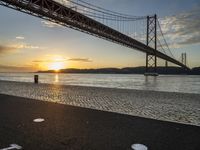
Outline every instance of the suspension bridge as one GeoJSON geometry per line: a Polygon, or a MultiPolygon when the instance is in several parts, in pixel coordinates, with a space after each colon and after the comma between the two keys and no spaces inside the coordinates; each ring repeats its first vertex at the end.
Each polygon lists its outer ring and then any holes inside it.
{"type": "Polygon", "coordinates": [[[2,5],[40,18],[74,29],[97,37],[119,44],[130,48],[136,50],[146,53],[146,73],[153,74],[151,73],[156,73],[157,63],[157,58],[160,58],[166,61],[166,65],[168,61],[169,62],[189,70],[190,68],[186,66],[186,61],[180,61],[174,57],[168,45],[166,38],[165,38],[157,15],[145,16],[134,16],[120,13],[108,10],[94,5],[89,3],[82,0],[0,0],[0,5],[2,5]]]}

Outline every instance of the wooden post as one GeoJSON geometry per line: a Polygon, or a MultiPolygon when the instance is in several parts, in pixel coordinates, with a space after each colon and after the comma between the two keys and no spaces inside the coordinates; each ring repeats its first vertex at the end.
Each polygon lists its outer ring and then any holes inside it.
{"type": "Polygon", "coordinates": [[[39,83],[39,76],[38,75],[34,75],[34,83],[37,84],[39,83]]]}

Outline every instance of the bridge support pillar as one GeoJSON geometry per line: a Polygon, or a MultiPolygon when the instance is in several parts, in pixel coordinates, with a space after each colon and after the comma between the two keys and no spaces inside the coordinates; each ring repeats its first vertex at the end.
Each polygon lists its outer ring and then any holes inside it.
{"type": "Polygon", "coordinates": [[[147,46],[151,46],[150,47],[154,48],[154,50],[155,50],[153,54],[148,54],[147,52],[146,57],[146,73],[143,75],[149,76],[147,75],[154,76],[158,76],[157,69],[157,58],[156,54],[157,48],[157,15],[153,15],[155,16],[147,16],[147,36],[146,40],[147,42],[147,46]]]}
{"type": "Polygon", "coordinates": [[[146,54],[146,71],[144,75],[147,76],[158,76],[157,69],[157,59],[156,55],[154,55],[146,54]]]}
{"type": "Polygon", "coordinates": [[[187,65],[187,54],[186,53],[182,53],[181,56],[181,63],[184,63],[182,64],[187,65]]]}
{"type": "Polygon", "coordinates": [[[165,74],[169,73],[168,72],[168,61],[166,59],[165,64],[165,74]]]}
{"type": "Polygon", "coordinates": [[[168,61],[165,61],[165,66],[167,69],[168,65],[168,61]]]}

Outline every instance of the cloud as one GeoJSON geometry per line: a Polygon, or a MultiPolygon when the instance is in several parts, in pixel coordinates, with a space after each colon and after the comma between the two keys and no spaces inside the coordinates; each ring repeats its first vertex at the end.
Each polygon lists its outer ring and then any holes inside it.
{"type": "Polygon", "coordinates": [[[53,62],[50,60],[35,60],[31,62],[35,63],[39,63],[48,62],[53,62]]]}
{"type": "Polygon", "coordinates": [[[196,44],[200,44],[200,6],[197,7],[187,12],[181,13],[174,16],[169,16],[162,19],[161,20],[161,27],[165,35],[170,42],[171,46],[176,47],[181,47],[187,45],[196,44]]]}
{"type": "Polygon", "coordinates": [[[36,63],[43,63],[56,62],[63,62],[67,60],[35,60],[31,62],[36,63]]]}
{"type": "Polygon", "coordinates": [[[31,62],[36,63],[44,63],[59,62],[74,61],[75,62],[91,62],[93,61],[88,58],[53,58],[51,59],[47,59],[35,60],[31,62]]]}
{"type": "Polygon", "coordinates": [[[19,47],[14,46],[0,45],[0,55],[13,52],[17,52],[18,48],[19,47]]]}
{"type": "Polygon", "coordinates": [[[61,25],[56,23],[44,20],[41,21],[41,22],[44,27],[54,28],[57,27],[63,27],[61,25]]]}
{"type": "Polygon", "coordinates": [[[23,43],[25,44],[19,44],[15,46],[19,49],[39,49],[41,47],[37,46],[36,46],[29,44],[23,43]]]}
{"type": "Polygon", "coordinates": [[[40,47],[39,46],[35,46],[28,44],[23,43],[23,44],[8,45],[0,45],[0,55],[9,53],[13,53],[17,52],[21,49],[39,49],[40,47]]]}
{"type": "Polygon", "coordinates": [[[27,66],[29,65],[25,66],[14,66],[4,65],[0,65],[0,72],[20,72],[29,71],[33,71],[36,69],[32,66],[27,66]]]}
{"type": "Polygon", "coordinates": [[[15,50],[18,48],[11,46],[0,45],[0,53],[2,53],[15,50]]]}
{"type": "Polygon", "coordinates": [[[22,36],[17,36],[16,39],[23,40],[26,38],[22,36]]]}
{"type": "Polygon", "coordinates": [[[69,59],[68,60],[68,61],[72,61],[81,62],[91,62],[93,61],[88,58],[71,58],[69,59]]]}
{"type": "Polygon", "coordinates": [[[64,58],[60,58],[58,59],[49,59],[35,60],[31,62],[36,63],[43,63],[56,62],[64,62],[68,60],[64,58]]]}

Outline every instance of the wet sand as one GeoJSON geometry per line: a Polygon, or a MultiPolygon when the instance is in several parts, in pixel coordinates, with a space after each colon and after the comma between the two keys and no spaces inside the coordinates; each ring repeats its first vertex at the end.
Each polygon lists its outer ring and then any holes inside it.
{"type": "Polygon", "coordinates": [[[7,147],[11,144],[16,144],[20,146],[25,150],[101,150],[131,150],[131,145],[137,143],[144,144],[150,150],[198,150],[200,146],[199,140],[200,138],[200,127],[175,123],[161,121],[126,115],[84,108],[41,101],[25,98],[4,95],[0,94],[0,149],[7,147]],[[36,123],[32,121],[37,118],[43,118],[45,122],[36,123]]]}
{"type": "Polygon", "coordinates": [[[193,125],[200,126],[200,94],[191,94],[182,93],[162,92],[152,91],[132,90],[122,89],[102,88],[92,87],[70,86],[59,85],[43,84],[24,83],[18,82],[0,81],[0,93],[5,94],[35,99],[40,100],[53,102],[75,106],[113,112],[130,115],[161,120],[193,125]]]}

